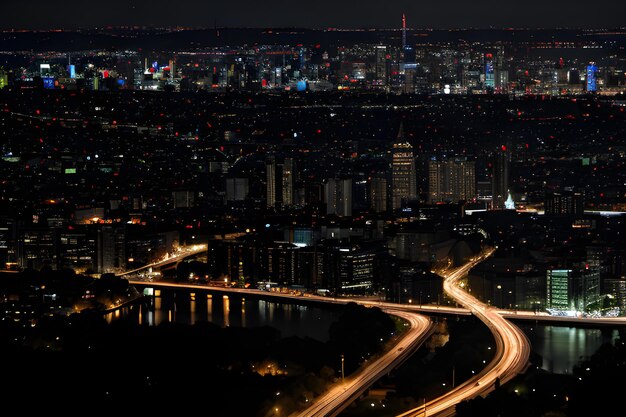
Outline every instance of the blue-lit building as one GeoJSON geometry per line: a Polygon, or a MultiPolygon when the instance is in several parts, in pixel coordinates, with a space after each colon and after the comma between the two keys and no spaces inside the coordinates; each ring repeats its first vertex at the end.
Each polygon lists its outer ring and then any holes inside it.
{"type": "Polygon", "coordinates": [[[492,52],[485,54],[485,89],[495,89],[495,74],[493,56],[492,52]]]}
{"type": "Polygon", "coordinates": [[[43,82],[43,85],[45,89],[54,89],[55,87],[55,79],[52,77],[44,77],[42,78],[43,82]]]}
{"type": "Polygon", "coordinates": [[[597,73],[598,69],[596,65],[592,62],[587,66],[586,73],[586,88],[587,92],[597,92],[597,73]]]}

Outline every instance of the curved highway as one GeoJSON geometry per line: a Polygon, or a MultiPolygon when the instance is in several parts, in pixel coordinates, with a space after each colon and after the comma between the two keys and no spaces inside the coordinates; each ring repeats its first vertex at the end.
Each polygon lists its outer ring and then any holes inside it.
{"type": "Polygon", "coordinates": [[[126,276],[136,274],[141,271],[146,270],[150,268],[158,268],[164,265],[171,263],[176,262],[185,258],[189,256],[196,255],[203,252],[207,251],[208,245],[204,244],[197,245],[181,248],[171,256],[167,256],[163,259],[153,263],[132,270],[128,270],[116,275],[121,276],[126,276]]]}
{"type": "MultiPolygon", "coordinates": [[[[257,293],[265,296],[316,301],[341,304],[351,302],[383,308],[389,313],[401,316],[409,321],[412,327],[407,336],[401,340],[399,345],[356,375],[337,385],[317,400],[298,416],[331,416],[336,415],[380,377],[399,365],[430,333],[429,320],[407,310],[436,312],[451,314],[474,314],[489,327],[496,341],[496,353],[493,359],[482,372],[442,396],[398,416],[451,416],[455,414],[455,406],[461,401],[485,395],[494,390],[497,381],[503,384],[524,371],[527,366],[530,353],[530,344],[523,332],[504,318],[547,320],[556,321],[554,316],[549,316],[544,313],[535,313],[500,310],[487,306],[462,289],[460,284],[471,268],[493,254],[493,249],[486,252],[481,256],[456,269],[445,269],[437,271],[444,279],[444,291],[459,304],[464,307],[400,305],[378,301],[314,296],[300,296],[249,289],[219,288],[202,285],[157,282],[131,281],[131,283],[152,286],[199,288],[230,292],[257,293]]],[[[600,322],[602,320],[559,317],[562,321],[584,323],[600,322]]],[[[207,249],[196,247],[174,257],[179,258],[207,249]]],[[[624,318],[605,320],[609,323],[624,322],[624,318]]],[[[171,258],[151,265],[157,266],[174,260],[171,258]]],[[[137,271],[126,271],[131,274],[137,271]]]]}
{"type": "Polygon", "coordinates": [[[303,411],[292,415],[300,417],[311,417],[336,416],[377,380],[398,366],[405,360],[433,333],[433,323],[429,318],[414,313],[389,309],[384,309],[386,313],[400,317],[410,322],[410,328],[395,346],[381,357],[354,375],[342,382],[336,384],[324,394],[313,402],[313,404],[303,411]]]}
{"type": "Polygon", "coordinates": [[[458,303],[468,309],[489,327],[495,338],[497,347],[495,357],[482,372],[444,395],[429,402],[424,405],[402,414],[398,417],[411,416],[451,416],[455,414],[455,405],[464,400],[487,394],[495,389],[497,378],[503,384],[526,369],[531,349],[530,344],[524,333],[516,326],[505,319],[494,309],[479,301],[461,288],[460,281],[475,265],[491,255],[495,250],[490,250],[478,258],[457,269],[439,272],[444,279],[444,291],[458,303]]]}
{"type": "MultiPolygon", "coordinates": [[[[406,331],[393,348],[354,375],[336,384],[328,391],[312,403],[307,409],[296,415],[301,417],[334,416],[338,414],[375,382],[384,375],[397,367],[408,358],[432,334],[434,327],[430,318],[410,311],[404,311],[382,306],[383,310],[387,313],[402,318],[410,324],[410,329],[406,331]]],[[[193,289],[205,289],[246,294],[255,293],[266,297],[271,296],[301,301],[303,297],[257,290],[209,287],[205,285],[178,283],[130,281],[131,284],[162,287],[193,289]]],[[[326,297],[311,296],[313,297],[305,297],[338,304],[346,304],[350,302],[359,302],[358,300],[344,299],[330,299],[326,297]]],[[[362,303],[371,306],[375,303],[362,303]]]]}

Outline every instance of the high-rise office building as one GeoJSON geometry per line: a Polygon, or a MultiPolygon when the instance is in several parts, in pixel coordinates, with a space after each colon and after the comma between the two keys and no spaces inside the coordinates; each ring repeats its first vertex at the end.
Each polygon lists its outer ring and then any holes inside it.
{"type": "Polygon", "coordinates": [[[126,264],[125,248],[126,244],[124,228],[110,225],[104,225],[98,228],[96,246],[97,250],[96,271],[99,273],[112,273],[124,269],[126,264]]]}
{"type": "Polygon", "coordinates": [[[58,254],[58,268],[70,268],[78,272],[94,271],[98,269],[97,260],[97,239],[92,228],[88,226],[83,226],[70,230],[60,230],[58,234],[58,239],[56,243],[58,254]]]}
{"type": "Polygon", "coordinates": [[[600,300],[600,278],[601,266],[605,251],[602,247],[596,246],[590,246],[586,248],[586,260],[582,269],[581,280],[581,297],[579,309],[584,310],[589,310],[590,308],[597,307],[600,300]]]}
{"type": "Polygon", "coordinates": [[[570,69],[567,73],[567,80],[569,85],[580,85],[581,83],[581,78],[579,70],[575,69],[570,69]]]}
{"type": "Polygon", "coordinates": [[[370,209],[370,181],[365,177],[364,173],[359,172],[353,174],[353,209],[360,210],[358,211],[370,209]]]}
{"type": "Polygon", "coordinates": [[[416,64],[406,64],[405,62],[403,93],[410,94],[416,93],[416,64]]]}
{"type": "Polygon", "coordinates": [[[266,163],[266,199],[268,207],[277,207],[290,206],[296,203],[295,187],[296,175],[296,167],[294,159],[290,158],[285,158],[283,163],[277,162],[276,158],[272,156],[266,163]]]}
{"type": "Polygon", "coordinates": [[[574,265],[575,269],[555,269],[547,271],[547,299],[546,307],[564,311],[588,311],[597,309],[600,298],[600,264],[602,256],[602,249],[597,247],[588,247],[586,261],[574,265]]]}
{"type": "Polygon", "coordinates": [[[345,179],[329,179],[325,185],[325,190],[327,210],[327,214],[334,214],[341,217],[348,217],[352,216],[352,178],[347,178],[345,179]]]}
{"type": "Polygon", "coordinates": [[[226,178],[226,201],[242,201],[246,199],[248,195],[249,191],[249,178],[226,178]]]}
{"type": "Polygon", "coordinates": [[[266,201],[268,207],[273,208],[278,204],[282,204],[283,199],[282,190],[283,165],[277,163],[275,158],[273,157],[266,162],[266,201]]]}
{"type": "MultiPolygon", "coordinates": [[[[277,282],[283,285],[302,285],[298,275],[298,247],[284,243],[276,243],[275,246],[266,248],[267,260],[267,277],[270,281],[277,282]]],[[[242,279],[244,274],[237,273],[242,279]]]]}
{"type": "Polygon", "coordinates": [[[365,249],[352,246],[348,248],[338,248],[338,260],[340,285],[342,290],[362,291],[370,289],[375,279],[375,267],[376,251],[371,249],[365,249]]]}
{"type": "Polygon", "coordinates": [[[381,86],[387,85],[387,46],[383,45],[375,45],[376,61],[376,68],[375,66],[377,84],[381,86]]]}
{"type": "Polygon", "coordinates": [[[403,125],[401,124],[396,142],[393,146],[392,175],[392,208],[394,211],[400,209],[403,203],[417,198],[417,186],[416,169],[413,148],[409,143],[405,141],[403,125]]]}
{"type": "Polygon", "coordinates": [[[195,196],[193,190],[177,190],[172,192],[172,199],[174,204],[174,208],[190,208],[194,206],[195,196]]]}
{"type": "Polygon", "coordinates": [[[594,62],[590,62],[586,69],[586,92],[597,92],[597,75],[598,69],[594,62]]]}
{"type": "Polygon", "coordinates": [[[544,209],[545,215],[564,215],[575,216],[584,214],[584,196],[581,192],[577,192],[572,190],[566,190],[558,192],[551,192],[546,194],[544,209]]]}
{"type": "Polygon", "coordinates": [[[484,80],[485,89],[490,90],[495,90],[496,83],[494,57],[492,53],[486,53],[484,58],[485,60],[485,82],[484,80]]]}
{"type": "Polygon", "coordinates": [[[378,213],[387,211],[387,179],[378,177],[374,177],[369,180],[370,189],[369,187],[370,195],[370,206],[373,211],[378,213]]]}
{"type": "Polygon", "coordinates": [[[10,218],[0,217],[0,269],[3,269],[16,266],[17,260],[16,241],[17,225],[15,220],[10,218]]]}
{"type": "Polygon", "coordinates": [[[467,158],[454,158],[449,160],[439,161],[433,160],[429,161],[429,200],[431,203],[444,202],[453,202],[475,200],[477,196],[476,192],[475,161],[468,161],[467,158]]]}
{"type": "Polygon", "coordinates": [[[561,269],[547,270],[547,293],[546,307],[550,309],[565,310],[569,310],[573,307],[574,287],[572,276],[572,270],[561,269]]]}
{"type": "Polygon", "coordinates": [[[509,157],[507,147],[503,145],[500,150],[495,153],[492,163],[492,209],[504,209],[506,200],[507,200],[509,192],[509,163],[508,159],[509,157]]]}
{"type": "Polygon", "coordinates": [[[53,268],[57,268],[57,232],[55,229],[29,228],[31,229],[22,230],[18,239],[18,261],[21,268],[27,268],[40,269],[45,266],[49,266],[53,268]]]}
{"type": "Polygon", "coordinates": [[[295,201],[294,191],[296,175],[295,162],[293,158],[285,158],[283,166],[282,179],[282,204],[285,206],[290,206],[294,205],[295,201]]]}
{"type": "Polygon", "coordinates": [[[490,180],[486,181],[477,181],[476,186],[477,199],[486,203],[491,203],[492,199],[492,184],[490,180]]]}
{"type": "Polygon", "coordinates": [[[509,71],[500,69],[496,71],[495,83],[495,87],[497,91],[501,93],[505,93],[508,92],[509,88],[508,89],[509,83],[509,71]]]}

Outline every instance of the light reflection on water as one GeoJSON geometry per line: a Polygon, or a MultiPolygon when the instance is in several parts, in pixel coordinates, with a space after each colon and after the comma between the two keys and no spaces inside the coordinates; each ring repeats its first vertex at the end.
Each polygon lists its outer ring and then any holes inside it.
{"type": "MultiPolygon", "coordinates": [[[[160,291],[160,295],[149,298],[149,305],[134,305],[104,316],[109,323],[122,319],[129,319],[134,323],[144,326],[154,326],[168,321],[186,324],[192,324],[200,322],[211,322],[220,326],[251,327],[272,326],[281,331],[282,337],[296,336],[313,338],[322,341],[327,341],[330,324],[339,316],[336,310],[307,305],[284,304],[271,301],[246,298],[235,295],[225,296],[220,293],[176,291],[160,291]]],[[[560,374],[571,373],[573,368],[580,360],[590,356],[604,343],[613,342],[618,336],[618,331],[610,328],[597,329],[528,324],[519,324],[530,340],[534,351],[543,357],[543,369],[560,374]]]]}
{"type": "Polygon", "coordinates": [[[572,373],[573,368],[580,360],[588,358],[595,353],[603,343],[612,343],[618,336],[618,330],[608,328],[580,328],[557,326],[524,324],[520,326],[528,336],[534,351],[543,357],[543,369],[554,373],[565,374],[572,373]]]}
{"type": "Polygon", "coordinates": [[[122,319],[128,319],[141,326],[154,326],[167,322],[173,322],[190,325],[200,322],[210,322],[225,327],[252,327],[271,326],[277,328],[283,337],[295,336],[312,338],[323,342],[328,340],[328,330],[331,324],[338,316],[337,309],[281,303],[257,299],[244,298],[236,294],[226,295],[204,291],[162,290],[158,296],[149,297],[147,303],[135,305],[118,310],[117,317],[113,314],[106,315],[106,320],[110,322],[122,319]]]}

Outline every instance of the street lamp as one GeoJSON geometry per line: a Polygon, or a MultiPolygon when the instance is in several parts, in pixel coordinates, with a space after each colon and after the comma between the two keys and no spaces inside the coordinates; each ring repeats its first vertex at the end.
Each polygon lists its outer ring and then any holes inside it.
{"type": "Polygon", "coordinates": [[[346,382],[345,381],[344,368],[344,355],[342,352],[341,357],[341,367],[342,383],[346,382]]]}
{"type": "Polygon", "coordinates": [[[453,363],[452,374],[452,388],[455,388],[455,366],[453,363]]]}

